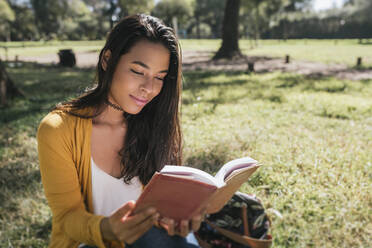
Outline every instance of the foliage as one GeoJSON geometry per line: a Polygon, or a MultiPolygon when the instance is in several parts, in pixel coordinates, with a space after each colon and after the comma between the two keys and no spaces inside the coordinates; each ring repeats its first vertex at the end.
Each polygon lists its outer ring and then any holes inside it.
{"type": "Polygon", "coordinates": [[[15,16],[14,12],[10,7],[6,0],[0,0],[0,40],[3,35],[3,39],[7,40],[11,40],[10,39],[9,35],[10,31],[9,23],[13,22],[15,18],[15,16]],[[1,34],[2,32],[2,36],[1,34]]]}
{"type": "MultiPolygon", "coordinates": [[[[205,24],[209,26],[212,38],[220,38],[221,36],[222,24],[224,13],[225,1],[217,0],[196,0],[194,3],[194,13],[193,13],[195,17],[189,28],[196,34],[197,25],[205,24]]],[[[201,31],[201,35],[205,37],[209,34],[201,31]]],[[[197,35],[193,37],[197,37],[197,35]]]]}
{"type": "Polygon", "coordinates": [[[132,14],[141,13],[145,13],[150,14],[151,11],[154,7],[154,0],[118,0],[118,6],[119,6],[121,10],[120,14],[122,18],[123,17],[132,14]]]}
{"type": "MultiPolygon", "coordinates": [[[[173,25],[172,21],[173,17],[177,17],[181,37],[188,38],[221,38],[222,25],[226,0],[159,0],[155,7],[155,0],[111,0],[107,1],[95,0],[0,0],[0,40],[4,41],[49,40],[55,39],[64,40],[82,40],[103,39],[114,24],[126,15],[137,13],[151,13],[161,18],[169,25],[173,25]]],[[[372,19],[369,17],[372,10],[372,2],[368,0],[347,0],[343,9],[332,9],[318,13],[310,12],[313,0],[241,0],[241,6],[239,28],[240,37],[257,39],[262,38],[278,38],[282,39],[291,38],[371,38],[372,19]]]]}
{"type": "Polygon", "coordinates": [[[285,18],[278,18],[274,25],[261,36],[267,38],[322,38],[326,37],[335,38],[371,38],[372,19],[369,17],[372,10],[372,2],[368,0],[355,0],[346,2],[343,8],[326,10],[319,13],[308,12],[299,14],[297,11],[285,18]]]}
{"type": "Polygon", "coordinates": [[[0,0],[0,23],[6,21],[14,21],[15,17],[15,15],[13,11],[10,7],[6,0],[0,0]]]}
{"type": "Polygon", "coordinates": [[[243,25],[244,29],[244,35],[251,38],[258,39],[260,38],[260,35],[264,33],[281,20],[285,20],[292,19],[297,15],[303,15],[302,11],[308,8],[309,4],[311,0],[248,0],[244,0],[242,6],[242,15],[243,23],[247,23],[247,25],[243,25]]]}
{"type": "Polygon", "coordinates": [[[15,41],[20,40],[36,40],[40,39],[40,35],[36,25],[35,24],[35,16],[32,10],[32,9],[22,5],[12,5],[12,9],[14,10],[15,14],[15,19],[10,25],[11,28],[10,31],[11,40],[15,41]]]}
{"type": "Polygon", "coordinates": [[[41,0],[30,0],[35,14],[36,24],[43,38],[48,39],[56,38],[54,36],[56,30],[59,30],[62,19],[66,12],[68,5],[68,1],[66,0],[59,1],[41,0]]]}
{"type": "Polygon", "coordinates": [[[167,25],[172,26],[173,26],[173,18],[176,17],[177,19],[178,26],[178,30],[183,31],[185,30],[187,26],[192,13],[192,7],[190,3],[190,1],[184,0],[163,0],[159,2],[158,2],[154,9],[152,10],[151,14],[163,20],[167,25]]]}

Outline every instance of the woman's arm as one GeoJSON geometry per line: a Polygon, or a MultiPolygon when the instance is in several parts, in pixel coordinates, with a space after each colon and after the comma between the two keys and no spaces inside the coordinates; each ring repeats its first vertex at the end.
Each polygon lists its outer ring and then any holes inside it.
{"type": "Polygon", "coordinates": [[[67,126],[61,115],[57,114],[49,114],[40,124],[37,136],[40,170],[44,189],[47,200],[53,214],[53,228],[58,232],[63,232],[69,239],[84,243],[104,247],[100,229],[100,224],[103,216],[94,215],[87,212],[81,192],[81,187],[79,182],[78,175],[72,156],[73,152],[72,141],[72,132],[67,126]]]}
{"type": "Polygon", "coordinates": [[[109,217],[104,218],[101,222],[101,227],[102,237],[106,240],[113,240],[131,244],[139,238],[146,232],[158,221],[159,215],[154,208],[148,208],[134,215],[130,216],[131,212],[135,205],[134,201],[131,201],[125,204],[109,217]]]}
{"type": "Polygon", "coordinates": [[[130,212],[134,206],[134,202],[130,202],[124,205],[109,217],[98,216],[87,212],[81,192],[81,187],[72,154],[73,153],[71,132],[63,121],[61,116],[57,114],[53,114],[44,119],[40,125],[37,136],[40,167],[43,185],[47,200],[53,214],[53,228],[63,231],[66,236],[73,240],[83,243],[101,247],[105,247],[104,240],[125,242],[129,244],[133,242],[149,229],[156,223],[159,216],[153,208],[145,209],[139,213],[129,217],[130,212]]]}

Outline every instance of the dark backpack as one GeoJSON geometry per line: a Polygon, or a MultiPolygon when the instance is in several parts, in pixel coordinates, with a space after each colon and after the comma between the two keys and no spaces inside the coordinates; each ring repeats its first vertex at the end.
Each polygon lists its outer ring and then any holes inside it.
{"type": "Polygon", "coordinates": [[[271,223],[260,200],[252,195],[245,194],[237,191],[224,207],[218,212],[207,216],[205,221],[201,225],[200,229],[196,232],[196,236],[200,244],[203,248],[264,248],[270,247],[272,240],[269,230],[271,223]]]}

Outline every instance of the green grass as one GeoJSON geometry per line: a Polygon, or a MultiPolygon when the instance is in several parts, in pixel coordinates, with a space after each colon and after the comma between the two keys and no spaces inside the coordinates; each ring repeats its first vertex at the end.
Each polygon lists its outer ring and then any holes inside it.
{"type": "MultiPolygon", "coordinates": [[[[240,190],[256,194],[263,202],[272,218],[272,233],[274,237],[274,247],[371,247],[372,213],[372,173],[372,80],[358,81],[341,81],[334,78],[324,78],[312,79],[293,74],[272,73],[247,75],[241,72],[188,72],[185,76],[182,104],[182,127],[184,134],[184,163],[214,173],[225,162],[234,158],[247,155],[256,159],[263,165],[240,190]]],[[[89,85],[93,78],[93,71],[47,67],[38,68],[28,64],[25,68],[8,69],[13,79],[25,92],[30,99],[15,99],[9,108],[0,110],[0,247],[46,247],[51,226],[51,215],[43,193],[39,175],[35,135],[39,121],[56,102],[73,96],[89,85]]]]}
{"type": "MultiPolygon", "coordinates": [[[[328,64],[344,64],[350,67],[355,67],[358,57],[362,57],[362,63],[364,67],[372,67],[372,43],[359,44],[357,40],[314,40],[310,39],[294,40],[281,41],[277,40],[262,40],[258,41],[258,46],[252,41],[242,39],[239,42],[239,46],[243,53],[249,56],[263,56],[283,58],[287,55],[290,55],[291,59],[325,63],[328,64]]],[[[181,43],[183,50],[216,51],[221,46],[221,40],[181,40],[181,43]]]]}
{"type": "Polygon", "coordinates": [[[296,60],[301,60],[326,63],[327,64],[344,64],[352,67],[356,66],[357,58],[361,56],[363,66],[368,67],[372,67],[372,43],[366,44],[359,44],[357,40],[309,40],[306,39],[302,40],[289,40],[285,42],[276,40],[264,40],[259,42],[259,47],[251,49],[251,45],[246,41],[242,41],[241,46],[242,50],[249,55],[276,57],[284,58],[287,53],[292,58],[296,60]]]}
{"type": "Polygon", "coordinates": [[[51,54],[57,54],[60,49],[73,49],[74,52],[96,52],[98,53],[104,44],[104,41],[50,41],[46,42],[40,41],[35,42],[0,42],[0,57],[5,60],[6,52],[9,60],[13,60],[16,55],[23,56],[41,56],[51,54]],[[5,50],[5,47],[9,49],[5,50]]]}
{"type": "MultiPolygon", "coordinates": [[[[314,40],[310,39],[281,41],[277,40],[260,40],[257,46],[252,46],[254,42],[242,39],[239,44],[243,53],[252,56],[264,56],[284,58],[288,53],[293,60],[300,60],[318,62],[329,64],[335,63],[348,65],[350,67],[354,67],[358,57],[362,57],[363,68],[368,68],[372,67],[372,43],[359,44],[357,40],[314,40]]],[[[49,42],[0,42],[0,57],[5,59],[5,49],[1,47],[8,47],[8,58],[13,60],[15,55],[30,56],[37,56],[51,54],[55,54],[61,49],[68,49],[72,48],[75,52],[98,52],[104,43],[104,41],[51,41],[49,42]]],[[[199,51],[217,51],[221,44],[221,40],[214,39],[206,40],[181,40],[181,46],[184,51],[192,50],[199,51]]]]}

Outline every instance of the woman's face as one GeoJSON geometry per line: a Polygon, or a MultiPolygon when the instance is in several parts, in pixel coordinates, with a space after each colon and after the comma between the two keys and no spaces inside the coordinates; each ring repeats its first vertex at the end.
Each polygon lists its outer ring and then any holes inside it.
{"type": "Polygon", "coordinates": [[[146,104],[159,94],[162,88],[164,78],[167,74],[169,66],[170,54],[169,50],[161,44],[152,42],[145,40],[141,40],[132,47],[129,52],[121,56],[114,73],[109,95],[109,100],[118,105],[126,112],[130,114],[138,114],[146,104]]]}

